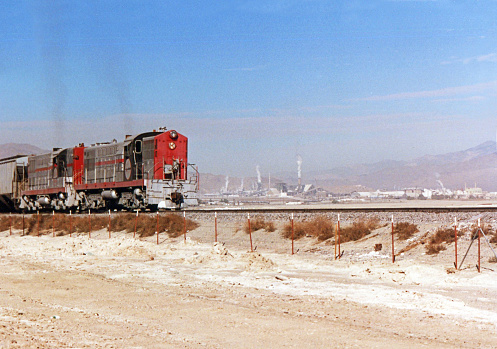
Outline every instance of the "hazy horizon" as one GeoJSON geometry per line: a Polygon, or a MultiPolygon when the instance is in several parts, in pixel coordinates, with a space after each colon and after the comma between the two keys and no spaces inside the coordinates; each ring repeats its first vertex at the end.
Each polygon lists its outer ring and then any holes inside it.
{"type": "Polygon", "coordinates": [[[82,3],[61,1],[8,2],[0,15],[0,143],[29,143],[46,149],[125,138],[124,134],[135,134],[163,126],[177,130],[189,138],[190,161],[197,164],[202,172],[240,176],[253,175],[257,164],[263,176],[284,171],[295,171],[297,154],[303,157],[303,168],[317,170],[385,160],[407,160],[430,154],[440,154],[468,149],[496,137],[497,87],[497,3],[493,1],[470,2],[424,1],[291,1],[242,1],[207,3],[184,1],[180,3],[119,1],[91,1],[82,3]]]}

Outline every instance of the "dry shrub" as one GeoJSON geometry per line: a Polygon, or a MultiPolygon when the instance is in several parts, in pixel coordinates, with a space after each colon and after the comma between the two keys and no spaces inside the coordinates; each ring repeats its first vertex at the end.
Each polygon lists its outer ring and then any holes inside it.
{"type": "Polygon", "coordinates": [[[53,229],[60,235],[60,234],[89,232],[91,223],[91,231],[98,230],[108,227],[108,218],[103,216],[93,215],[74,215],[70,216],[66,214],[35,214],[25,216],[25,233],[29,235],[38,234],[45,234],[52,233],[53,229]]]}
{"type": "MultiPolygon", "coordinates": [[[[447,244],[451,243],[455,241],[455,233],[454,228],[438,228],[435,233],[435,234],[428,238],[428,243],[425,247],[426,253],[430,255],[437,254],[441,251],[445,250],[447,248],[442,244],[447,242],[447,244]]],[[[461,231],[458,231],[458,236],[463,236],[465,232],[461,231]]]]}
{"type": "Polygon", "coordinates": [[[379,227],[379,220],[376,218],[372,218],[365,221],[358,221],[354,222],[350,225],[340,229],[340,242],[343,243],[351,241],[356,241],[370,234],[371,232],[379,227]]]}
{"type": "Polygon", "coordinates": [[[431,245],[435,245],[440,244],[444,242],[447,243],[451,243],[455,241],[455,234],[454,229],[450,228],[438,228],[434,235],[432,235],[429,239],[428,244],[431,245]]]}
{"type": "MultiPolygon", "coordinates": [[[[60,214],[39,214],[25,215],[25,233],[29,235],[42,234],[47,234],[52,233],[54,226],[57,237],[58,236],[70,233],[88,233],[91,225],[91,231],[104,229],[108,229],[109,223],[109,219],[108,215],[102,214],[91,215],[85,214],[76,215],[60,214]]],[[[135,231],[135,222],[137,233],[142,237],[154,235],[157,229],[157,214],[143,214],[139,215],[136,221],[136,215],[127,213],[112,214],[110,223],[112,232],[119,232],[124,231],[129,233],[135,231]]],[[[181,235],[184,231],[184,219],[181,215],[175,214],[159,214],[159,232],[166,232],[169,236],[174,237],[181,235]]],[[[0,217],[0,231],[9,230],[9,216],[0,217]]],[[[22,229],[22,216],[12,216],[13,228],[18,229],[22,229]]],[[[192,230],[197,228],[199,224],[187,218],[186,223],[186,230],[192,230]]]]}
{"type": "Polygon", "coordinates": [[[492,243],[497,243],[497,233],[495,233],[490,237],[489,242],[492,243]]]}
{"type": "Polygon", "coordinates": [[[4,231],[9,230],[10,224],[10,219],[12,218],[6,215],[2,215],[0,218],[0,231],[4,231]]]}
{"type": "MultiPolygon", "coordinates": [[[[256,231],[262,229],[266,230],[268,232],[274,232],[275,230],[275,225],[274,223],[270,221],[266,221],[262,218],[256,218],[250,221],[250,227],[251,231],[256,231]]],[[[248,219],[245,223],[243,230],[244,230],[248,235],[249,231],[248,219]]]]}
{"type": "Polygon", "coordinates": [[[419,232],[418,226],[415,224],[410,223],[406,222],[400,222],[395,224],[394,229],[394,234],[396,234],[400,240],[406,240],[413,236],[415,233],[419,232]]]}
{"type": "Polygon", "coordinates": [[[426,245],[426,254],[430,255],[437,254],[442,251],[445,250],[446,250],[446,248],[443,244],[439,243],[434,243],[436,244],[430,244],[426,245]]]}
{"type": "MultiPolygon", "coordinates": [[[[492,228],[488,225],[483,225],[482,224],[481,229],[486,236],[491,236],[493,237],[496,233],[496,232],[492,230],[492,228]]],[[[476,235],[477,237],[477,233],[480,228],[478,227],[474,227],[471,231],[471,237],[475,236],[476,235]]]]}
{"type": "Polygon", "coordinates": [[[490,263],[497,263],[497,258],[494,256],[493,256],[489,258],[488,261],[490,263]]]}
{"type": "MultiPolygon", "coordinates": [[[[167,214],[165,215],[159,215],[158,228],[159,233],[165,232],[171,237],[177,237],[184,233],[185,227],[184,218],[177,214],[167,214]]],[[[139,215],[137,222],[137,233],[142,237],[150,236],[154,235],[157,230],[157,215],[139,215]]],[[[127,221],[120,224],[125,227],[124,231],[130,232],[134,231],[136,216],[129,215],[127,221]]],[[[186,231],[195,229],[200,225],[196,222],[189,219],[186,220],[186,231]]]]}
{"type": "MultiPolygon", "coordinates": [[[[295,240],[297,240],[305,236],[306,236],[306,227],[308,223],[309,222],[294,222],[293,231],[293,236],[295,240]]],[[[292,228],[291,223],[289,223],[285,225],[282,233],[282,237],[290,239],[292,238],[292,228]]]]}
{"type": "MultiPolygon", "coordinates": [[[[489,225],[483,225],[481,228],[483,232],[487,237],[488,238],[490,243],[497,243],[497,231],[493,230],[492,229],[489,225]]],[[[477,236],[478,228],[479,227],[476,227],[471,230],[471,237],[476,236],[477,236]]]]}
{"type": "MultiPolygon", "coordinates": [[[[22,215],[18,215],[4,215],[0,216],[0,231],[8,231],[11,226],[13,230],[23,230],[23,219],[22,215]]],[[[24,218],[24,223],[25,231],[27,230],[29,225],[30,225],[36,229],[37,225],[37,217],[32,218],[34,215],[26,215],[24,218]]],[[[49,220],[40,217],[40,230],[44,229],[48,231],[48,224],[50,224],[50,232],[52,228],[52,220],[48,221],[49,220]],[[45,221],[46,229],[41,224],[42,221],[45,221]]],[[[56,228],[58,223],[55,223],[56,228]]]]}
{"type": "MultiPolygon", "coordinates": [[[[328,239],[334,236],[335,231],[333,222],[323,216],[318,216],[312,220],[303,222],[294,222],[294,239],[299,239],[305,236],[309,236],[316,237],[319,241],[323,241],[328,239]]],[[[285,238],[291,239],[292,235],[292,228],[291,223],[287,223],[283,229],[282,236],[285,238]]]]}

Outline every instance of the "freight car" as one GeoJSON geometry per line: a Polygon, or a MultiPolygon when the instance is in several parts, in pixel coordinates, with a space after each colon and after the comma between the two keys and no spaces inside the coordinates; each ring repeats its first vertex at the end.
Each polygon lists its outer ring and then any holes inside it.
{"type": "Polygon", "coordinates": [[[26,172],[27,176],[20,176],[16,166],[16,188],[23,188],[12,194],[11,201],[17,209],[28,211],[45,210],[127,209],[174,209],[197,205],[198,173],[194,167],[188,164],[188,138],[174,130],[161,129],[157,131],[143,133],[133,136],[127,135],[123,142],[114,141],[86,146],[80,143],[77,147],[63,149],[55,148],[48,153],[28,157],[26,172]],[[195,171],[192,176],[188,176],[188,167],[195,171]]]}
{"type": "Polygon", "coordinates": [[[0,160],[0,212],[7,212],[12,211],[18,201],[24,184],[27,180],[27,169],[26,165],[27,157],[24,155],[18,155],[13,157],[5,158],[0,160]]]}

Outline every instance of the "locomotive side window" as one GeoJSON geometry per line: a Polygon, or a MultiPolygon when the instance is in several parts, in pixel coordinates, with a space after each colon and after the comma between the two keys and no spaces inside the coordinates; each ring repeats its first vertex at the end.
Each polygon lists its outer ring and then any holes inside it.
{"type": "Polygon", "coordinates": [[[140,154],[142,151],[142,142],[141,140],[137,140],[135,143],[135,153],[140,154]]]}

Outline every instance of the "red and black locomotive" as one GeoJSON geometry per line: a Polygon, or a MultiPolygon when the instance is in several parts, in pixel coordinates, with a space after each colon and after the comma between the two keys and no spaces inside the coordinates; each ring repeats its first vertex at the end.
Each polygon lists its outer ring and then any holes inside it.
{"type": "Polygon", "coordinates": [[[61,149],[55,148],[52,152],[28,157],[27,182],[20,196],[19,208],[25,210],[55,209],[53,210],[118,208],[129,209],[174,209],[198,204],[197,195],[198,172],[191,166],[195,172],[193,176],[188,177],[188,139],[174,130],[161,129],[157,131],[143,133],[133,136],[128,135],[123,142],[114,141],[106,143],[99,143],[89,146],[82,144],[72,148],[61,149]]]}

